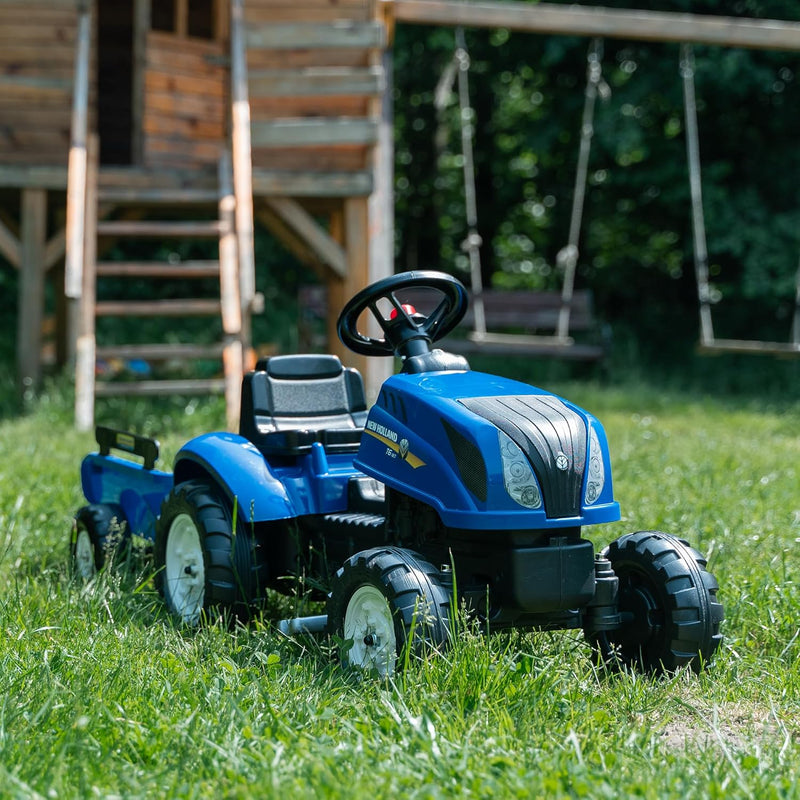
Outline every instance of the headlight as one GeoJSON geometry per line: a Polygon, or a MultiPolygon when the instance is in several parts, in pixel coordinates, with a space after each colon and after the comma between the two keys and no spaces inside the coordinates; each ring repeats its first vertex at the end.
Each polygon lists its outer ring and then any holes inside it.
{"type": "Polygon", "coordinates": [[[520,447],[504,432],[498,430],[499,445],[502,463],[505,489],[511,498],[520,505],[530,509],[535,509],[541,507],[542,503],[541,493],[529,462],[520,447]]]}
{"type": "Polygon", "coordinates": [[[585,504],[590,505],[597,501],[601,494],[604,486],[605,478],[602,452],[598,438],[594,428],[590,427],[589,436],[589,450],[587,482],[585,496],[585,504]]]}

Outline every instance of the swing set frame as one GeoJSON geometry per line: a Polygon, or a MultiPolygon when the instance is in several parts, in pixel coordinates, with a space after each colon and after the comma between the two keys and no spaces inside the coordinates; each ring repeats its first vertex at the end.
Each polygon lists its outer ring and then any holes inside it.
{"type": "MultiPolygon", "coordinates": [[[[789,342],[716,339],[713,330],[700,172],[699,140],[694,92],[694,74],[690,45],[695,44],[800,52],[800,22],[620,9],[596,8],[520,2],[465,2],[461,0],[384,0],[389,15],[395,22],[456,27],[501,27],[512,31],[592,37],[596,41],[607,38],[680,43],[686,125],[696,282],[700,311],[700,353],[732,352],[784,355],[800,354],[800,265],[797,271],[794,321],[789,342]]],[[[464,245],[470,258],[475,310],[475,324],[471,338],[476,345],[492,344],[496,347],[514,337],[514,351],[527,346],[532,354],[539,348],[552,354],[566,351],[575,344],[569,334],[570,307],[572,301],[595,100],[602,80],[599,61],[589,50],[584,112],[568,243],[558,255],[564,270],[561,310],[554,336],[513,336],[487,332],[482,300],[483,293],[478,252],[480,244],[474,200],[474,177],[471,164],[471,117],[462,128],[462,146],[465,159],[465,187],[469,233],[464,245]]],[[[458,64],[460,106],[464,115],[468,59],[461,35],[456,36],[456,60],[458,64]]]]}

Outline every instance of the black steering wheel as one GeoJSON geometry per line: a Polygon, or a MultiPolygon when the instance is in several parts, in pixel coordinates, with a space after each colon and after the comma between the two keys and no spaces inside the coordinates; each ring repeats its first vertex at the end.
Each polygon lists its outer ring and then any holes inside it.
{"type": "Polygon", "coordinates": [[[402,358],[408,358],[430,352],[432,342],[439,340],[453,330],[465,315],[468,305],[467,291],[461,282],[447,274],[434,271],[410,271],[385,278],[367,287],[355,295],[344,307],[339,317],[337,326],[338,334],[343,344],[356,353],[369,356],[397,355],[402,358]],[[405,305],[394,294],[405,288],[434,289],[442,294],[442,299],[430,315],[424,317],[405,305]],[[371,338],[359,332],[357,326],[359,316],[368,308],[384,332],[384,339],[371,338]],[[385,317],[376,304],[383,299],[393,306],[389,318],[385,317]]]}

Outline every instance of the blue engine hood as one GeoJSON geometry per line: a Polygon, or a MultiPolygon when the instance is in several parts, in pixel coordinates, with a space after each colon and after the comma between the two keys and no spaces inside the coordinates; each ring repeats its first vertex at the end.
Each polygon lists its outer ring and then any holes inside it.
{"type": "Polygon", "coordinates": [[[552,394],[523,383],[486,374],[468,371],[395,375],[386,381],[377,401],[370,412],[354,466],[374,478],[435,508],[446,525],[459,528],[508,530],[571,527],[619,520],[619,506],[613,499],[607,441],[601,424],[585,411],[552,394]],[[544,499],[543,507],[532,511],[517,504],[505,491],[497,430],[502,430],[520,446],[533,467],[544,499]],[[584,503],[588,441],[590,428],[600,442],[605,480],[603,491],[591,504],[584,503]],[[563,468],[562,458],[567,457],[568,469],[563,468]]]}

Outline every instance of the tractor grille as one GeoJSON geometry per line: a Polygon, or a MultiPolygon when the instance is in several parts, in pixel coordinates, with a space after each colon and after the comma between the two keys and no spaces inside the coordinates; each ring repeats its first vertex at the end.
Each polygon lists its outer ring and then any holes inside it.
{"type": "Polygon", "coordinates": [[[486,502],[488,489],[487,471],[485,461],[477,445],[463,435],[445,420],[441,419],[456,460],[457,467],[462,480],[469,491],[482,502],[486,502]]]}
{"type": "Polygon", "coordinates": [[[577,516],[580,512],[580,494],[585,464],[587,432],[582,417],[570,409],[558,398],[548,395],[515,396],[461,399],[461,403],[475,414],[489,421],[509,436],[526,454],[533,468],[541,488],[547,516],[553,518],[577,516]]]}

